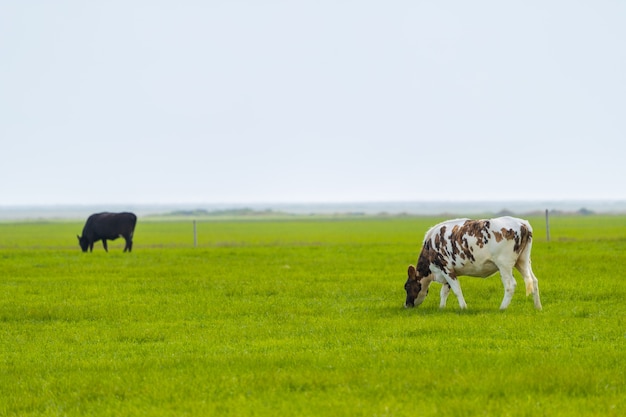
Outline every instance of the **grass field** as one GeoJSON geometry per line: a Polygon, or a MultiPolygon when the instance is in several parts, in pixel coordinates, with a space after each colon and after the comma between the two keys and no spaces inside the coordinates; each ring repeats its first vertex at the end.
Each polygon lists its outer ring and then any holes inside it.
{"type": "Polygon", "coordinates": [[[164,415],[169,416],[573,416],[581,415],[620,416],[626,414],[626,280],[622,271],[626,258],[626,216],[553,217],[551,225],[551,242],[547,242],[543,218],[530,219],[535,231],[532,265],[539,282],[544,310],[536,312],[517,271],[518,290],[507,312],[499,312],[503,289],[498,275],[489,279],[460,278],[469,310],[461,312],[453,294],[445,310],[439,310],[438,286],[418,309],[402,309],[407,264],[415,262],[424,232],[441,218],[306,219],[208,222],[198,224],[198,247],[194,247],[191,221],[153,222],[139,220],[132,254],[123,254],[123,239],[109,243],[109,254],[97,243],[93,253],[81,253],[75,236],[82,230],[82,222],[0,223],[0,416],[164,415]]]}

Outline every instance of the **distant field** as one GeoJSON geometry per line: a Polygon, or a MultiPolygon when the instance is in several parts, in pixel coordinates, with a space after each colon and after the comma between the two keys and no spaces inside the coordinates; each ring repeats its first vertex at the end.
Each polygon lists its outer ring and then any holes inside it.
{"type": "Polygon", "coordinates": [[[0,416],[154,415],[288,416],[531,416],[624,415],[626,411],[626,280],[620,271],[626,260],[626,216],[571,216],[551,219],[551,241],[547,243],[544,218],[530,218],[535,230],[533,268],[538,278],[544,311],[536,312],[517,272],[518,290],[507,312],[498,311],[503,291],[498,275],[489,279],[460,278],[469,310],[461,312],[452,294],[444,311],[438,310],[438,287],[418,309],[403,309],[406,266],[415,262],[424,232],[441,218],[286,219],[282,220],[198,222],[198,247],[193,247],[192,221],[138,221],[133,254],[122,254],[123,239],[109,243],[109,254],[98,241],[92,253],[81,253],[76,239],[83,222],[0,223],[0,416]]]}

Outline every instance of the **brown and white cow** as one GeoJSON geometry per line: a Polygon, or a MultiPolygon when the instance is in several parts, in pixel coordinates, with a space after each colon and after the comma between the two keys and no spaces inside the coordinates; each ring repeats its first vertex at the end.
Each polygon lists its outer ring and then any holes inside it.
{"type": "Polygon", "coordinates": [[[504,288],[504,297],[500,306],[501,311],[507,308],[514,294],[516,283],[513,273],[514,266],[523,276],[526,287],[526,295],[533,294],[534,304],[537,309],[542,309],[539,295],[538,282],[531,268],[532,228],[526,220],[510,217],[480,220],[460,219],[446,221],[433,227],[426,233],[417,266],[410,265],[408,269],[408,278],[405,285],[406,297],[405,308],[421,304],[427,296],[430,284],[434,281],[443,284],[440,293],[440,308],[444,308],[451,288],[458,299],[461,310],[467,308],[457,276],[465,275],[486,278],[499,270],[504,288]]]}

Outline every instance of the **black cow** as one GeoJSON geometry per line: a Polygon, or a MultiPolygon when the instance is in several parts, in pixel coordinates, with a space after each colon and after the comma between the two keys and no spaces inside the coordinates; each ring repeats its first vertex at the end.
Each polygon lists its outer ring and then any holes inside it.
{"type": "Polygon", "coordinates": [[[105,212],[93,214],[88,218],[82,232],[82,236],[78,236],[79,244],[83,252],[87,252],[87,248],[92,252],[95,241],[102,240],[104,248],[108,253],[107,240],[114,240],[121,236],[126,240],[124,251],[132,252],[132,240],[137,219],[136,215],[128,212],[118,213],[109,213],[105,212]]]}

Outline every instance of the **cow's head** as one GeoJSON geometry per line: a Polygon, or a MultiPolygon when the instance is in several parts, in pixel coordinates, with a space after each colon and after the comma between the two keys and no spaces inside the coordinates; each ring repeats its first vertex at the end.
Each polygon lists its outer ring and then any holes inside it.
{"type": "Polygon", "coordinates": [[[83,237],[77,235],[77,236],[79,243],[80,246],[83,252],[87,252],[89,244],[89,242],[87,238],[83,237]]]}
{"type": "Polygon", "coordinates": [[[410,265],[408,268],[408,278],[404,287],[407,294],[405,303],[405,307],[410,307],[419,306],[427,296],[429,284],[431,283],[432,279],[424,278],[419,276],[414,266],[410,265]]]}

